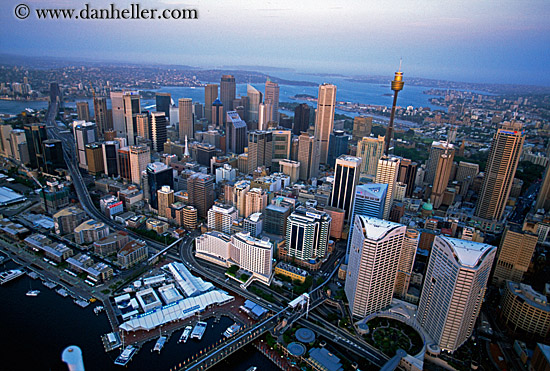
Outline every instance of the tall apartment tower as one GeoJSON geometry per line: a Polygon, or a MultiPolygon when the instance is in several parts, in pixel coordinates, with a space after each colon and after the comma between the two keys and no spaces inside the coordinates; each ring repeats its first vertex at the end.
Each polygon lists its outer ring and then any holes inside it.
{"type": "Polygon", "coordinates": [[[90,115],[89,106],[87,101],[78,101],[80,102],[76,102],[76,105],[78,120],[83,120],[87,122],[91,121],[90,115]]]}
{"type": "Polygon", "coordinates": [[[260,166],[272,167],[272,155],[273,151],[272,142],[272,133],[267,131],[262,131],[259,130],[248,133],[248,170],[250,174],[260,166]]]}
{"type": "Polygon", "coordinates": [[[189,199],[189,203],[197,209],[198,216],[201,218],[206,218],[208,210],[211,208],[214,203],[215,194],[214,193],[214,186],[215,178],[211,175],[200,173],[195,173],[189,177],[187,183],[189,199]]]}
{"type": "Polygon", "coordinates": [[[384,148],[385,140],[383,136],[378,136],[377,138],[371,137],[364,137],[359,140],[357,144],[357,149],[356,156],[362,158],[361,173],[365,174],[375,176],[376,174],[379,159],[383,156],[384,152],[384,148]]]}
{"type": "Polygon", "coordinates": [[[300,179],[306,181],[317,177],[319,169],[319,155],[318,153],[319,147],[314,137],[304,132],[299,136],[298,155],[298,162],[300,162],[300,179]]]}
{"type": "Polygon", "coordinates": [[[432,248],[417,313],[417,321],[441,349],[452,352],[459,348],[471,335],[485,295],[486,287],[492,264],[496,254],[496,247],[486,244],[440,236],[436,236],[432,248]]]}
{"type": "Polygon", "coordinates": [[[328,159],[329,143],[329,139],[330,135],[333,131],[334,125],[334,117],[336,101],[336,86],[329,84],[323,84],[319,86],[317,106],[315,120],[315,138],[319,146],[319,163],[326,164],[328,159]]]}
{"type": "Polygon", "coordinates": [[[264,189],[260,188],[252,188],[246,193],[245,198],[245,209],[244,216],[245,218],[255,213],[259,213],[263,212],[267,205],[268,200],[267,193],[264,189]]]}
{"type": "Polygon", "coordinates": [[[247,140],[247,126],[236,111],[227,111],[226,138],[226,152],[231,152],[237,154],[245,153],[243,152],[248,143],[247,140]]]}
{"type": "Polygon", "coordinates": [[[430,200],[434,208],[437,209],[441,206],[443,200],[444,192],[446,191],[449,181],[453,164],[454,156],[454,150],[452,151],[446,151],[442,154],[439,155],[439,160],[437,164],[430,200]]]}
{"type": "Polygon", "coordinates": [[[174,191],[168,184],[167,186],[163,186],[157,191],[158,207],[158,215],[167,218],[171,215],[170,211],[170,207],[174,202],[174,191]]]}
{"type": "Polygon", "coordinates": [[[226,113],[233,110],[233,102],[236,97],[236,86],[235,79],[233,75],[224,75],[221,77],[220,88],[220,99],[223,104],[223,116],[225,117],[226,113]]]}
{"type": "Polygon", "coordinates": [[[525,138],[521,123],[505,123],[497,131],[493,138],[484,176],[482,187],[480,192],[474,215],[483,219],[496,220],[500,220],[503,215],[504,209],[508,200],[512,184],[516,171],[525,138]]]}
{"type": "Polygon", "coordinates": [[[208,210],[207,225],[209,229],[217,231],[224,233],[229,234],[231,233],[231,229],[233,222],[237,220],[238,216],[237,211],[234,206],[224,204],[216,203],[208,210]]]}
{"type": "Polygon", "coordinates": [[[407,226],[375,218],[357,215],[353,225],[353,234],[345,283],[345,292],[349,302],[349,307],[353,316],[362,318],[388,306],[392,299],[398,267],[399,257],[403,244],[407,226]]]}
{"type": "Polygon", "coordinates": [[[279,84],[275,83],[268,79],[265,84],[265,93],[264,100],[271,103],[271,114],[268,119],[268,123],[270,121],[279,122],[279,84]]]}
{"type": "Polygon", "coordinates": [[[416,253],[420,238],[420,233],[416,230],[407,228],[399,257],[399,261],[397,273],[394,290],[394,296],[403,299],[405,298],[408,291],[416,253]]]}
{"type": "Polygon", "coordinates": [[[506,227],[498,252],[497,262],[494,271],[492,280],[494,284],[503,287],[507,279],[518,283],[522,283],[523,274],[527,271],[538,241],[538,236],[528,232],[524,232],[520,225],[510,223],[506,227]]]}
{"type": "Polygon", "coordinates": [[[205,104],[204,108],[206,120],[210,123],[212,123],[212,104],[218,97],[218,85],[216,84],[207,84],[205,87],[205,104]]]}
{"type": "Polygon", "coordinates": [[[188,139],[194,138],[193,107],[191,98],[181,98],[178,100],[179,118],[179,138],[182,142],[186,136],[188,139]]]}
{"type": "Polygon", "coordinates": [[[384,183],[388,185],[388,189],[387,191],[383,217],[384,219],[388,218],[390,210],[392,206],[395,195],[394,195],[397,179],[400,163],[400,158],[391,156],[392,157],[384,156],[379,159],[376,176],[375,183],[384,183]]]}
{"type": "Polygon", "coordinates": [[[159,112],[163,112],[166,117],[167,117],[169,122],[170,117],[171,99],[171,95],[172,94],[168,93],[157,92],[155,96],[156,104],[156,111],[159,112]]]}
{"type": "Polygon", "coordinates": [[[232,204],[237,207],[238,212],[240,217],[242,217],[245,215],[246,201],[246,195],[250,188],[250,180],[239,180],[234,184],[233,189],[233,197],[232,204]]]}
{"type": "Polygon", "coordinates": [[[141,113],[141,105],[140,96],[138,92],[126,92],[123,97],[124,103],[124,116],[128,145],[136,145],[135,137],[137,136],[137,126],[136,115],[141,113]]]}
{"type": "Polygon", "coordinates": [[[537,197],[535,207],[538,211],[538,209],[543,209],[546,211],[550,211],[550,169],[549,171],[550,166],[547,166],[545,170],[541,187],[540,191],[537,197]]]}
{"type": "Polygon", "coordinates": [[[345,212],[344,217],[347,221],[353,208],[356,188],[359,182],[361,158],[347,155],[342,155],[336,159],[334,183],[329,200],[329,205],[336,208],[343,209],[345,212]]]}
{"type": "Polygon", "coordinates": [[[294,115],[293,132],[296,135],[301,135],[302,132],[307,132],[309,127],[310,110],[310,106],[305,103],[297,105],[294,111],[294,115]]]}
{"type": "Polygon", "coordinates": [[[444,141],[433,141],[430,150],[429,157],[426,163],[426,173],[424,181],[425,183],[432,184],[434,183],[436,173],[439,160],[442,154],[452,154],[454,159],[454,147],[451,143],[444,141]]]}
{"type": "Polygon", "coordinates": [[[149,140],[151,139],[151,129],[149,121],[149,117],[148,114],[143,113],[141,114],[137,114],[136,116],[137,136],[149,140]]]}
{"type": "Polygon", "coordinates": [[[109,129],[112,129],[112,125],[109,125],[110,123],[108,116],[107,99],[103,97],[94,97],[93,101],[94,109],[94,119],[97,126],[98,135],[102,137],[104,132],[109,129]]]}
{"type": "Polygon", "coordinates": [[[327,252],[328,241],[330,228],[331,218],[329,214],[312,208],[299,207],[287,218],[286,241],[286,246],[288,250],[288,255],[302,261],[314,260],[325,256],[327,252]]]}
{"type": "Polygon", "coordinates": [[[164,144],[167,139],[167,128],[168,122],[163,112],[152,112],[151,117],[150,124],[151,132],[152,150],[155,152],[160,152],[164,151],[164,144]]]}
{"type": "MultiPolygon", "coordinates": [[[[110,96],[111,100],[112,128],[116,133],[116,137],[126,137],[125,113],[124,106],[124,92],[119,92],[111,91],[110,96]]],[[[94,104],[94,113],[97,112],[94,104]]],[[[105,112],[107,112],[107,107],[105,104],[105,112]]],[[[96,124],[98,119],[96,116],[96,124]]],[[[98,126],[100,125],[98,122],[98,126]]]]}
{"type": "Polygon", "coordinates": [[[151,161],[150,147],[143,145],[138,146],[130,146],[129,149],[130,174],[132,183],[140,185],[141,173],[146,170],[147,166],[151,161]]]}

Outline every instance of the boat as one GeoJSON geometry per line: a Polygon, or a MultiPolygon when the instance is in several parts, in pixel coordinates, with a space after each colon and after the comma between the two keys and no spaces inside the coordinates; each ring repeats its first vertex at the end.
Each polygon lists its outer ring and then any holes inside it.
{"type": "Polygon", "coordinates": [[[180,342],[186,343],[190,335],[193,328],[192,326],[186,326],[178,342],[182,343],[180,342]]]}
{"type": "Polygon", "coordinates": [[[197,338],[195,339],[201,340],[207,327],[207,323],[206,322],[198,321],[193,329],[193,330],[190,337],[193,338],[197,338]]]}
{"type": "Polygon", "coordinates": [[[155,345],[153,349],[153,351],[155,351],[159,352],[159,354],[165,343],[167,339],[167,337],[165,336],[160,336],[155,345]]]}
{"type": "Polygon", "coordinates": [[[2,284],[9,282],[14,279],[24,274],[25,273],[21,270],[17,269],[12,269],[14,270],[10,270],[0,273],[0,284],[4,285],[2,284]]]}
{"type": "Polygon", "coordinates": [[[222,334],[226,337],[229,338],[236,334],[240,329],[241,327],[242,326],[234,322],[234,324],[227,328],[225,332],[222,334]]]}
{"type": "Polygon", "coordinates": [[[256,366],[252,366],[250,367],[245,371],[256,371],[257,369],[257,367],[256,366]]]}
{"type": "Polygon", "coordinates": [[[123,351],[116,359],[113,364],[117,365],[126,366],[129,362],[138,349],[132,345],[128,345],[123,351]]]}
{"type": "Polygon", "coordinates": [[[97,315],[103,311],[104,311],[104,307],[102,306],[96,306],[94,309],[94,313],[97,315]]]}
{"type": "Polygon", "coordinates": [[[40,294],[40,291],[38,290],[30,290],[26,293],[26,296],[34,297],[39,295],[37,294],[40,294]]]}

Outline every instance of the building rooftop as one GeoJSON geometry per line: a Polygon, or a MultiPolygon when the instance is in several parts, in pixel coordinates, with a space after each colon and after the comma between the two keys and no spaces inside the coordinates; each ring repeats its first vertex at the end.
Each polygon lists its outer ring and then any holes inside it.
{"type": "Polygon", "coordinates": [[[532,306],[547,312],[550,312],[550,305],[548,305],[546,296],[542,294],[535,291],[531,286],[524,284],[518,283],[511,281],[507,281],[506,283],[508,290],[532,306]]]}
{"type": "Polygon", "coordinates": [[[105,223],[97,221],[93,219],[91,219],[84,222],[75,228],[74,232],[78,233],[85,230],[97,230],[105,227],[105,223]]]}
{"type": "Polygon", "coordinates": [[[371,198],[376,200],[380,200],[384,197],[387,192],[388,184],[371,183],[373,184],[361,184],[356,187],[356,195],[365,198],[371,198]]]}
{"type": "Polygon", "coordinates": [[[0,187],[0,206],[3,206],[18,202],[25,201],[26,197],[6,187],[0,187]]]}
{"type": "Polygon", "coordinates": [[[118,252],[118,256],[119,255],[125,256],[130,254],[137,250],[146,246],[146,242],[139,240],[134,240],[129,242],[118,252]]]}
{"type": "Polygon", "coordinates": [[[379,240],[383,238],[390,232],[396,229],[401,227],[405,228],[405,226],[401,224],[372,217],[364,216],[358,216],[361,221],[364,233],[366,238],[370,240],[379,240]]]}
{"type": "Polygon", "coordinates": [[[58,218],[68,216],[79,214],[85,212],[80,208],[75,206],[72,206],[62,209],[53,215],[54,218],[58,218]]]}
{"type": "Polygon", "coordinates": [[[455,252],[458,262],[463,265],[469,267],[474,267],[480,263],[481,261],[491,250],[496,249],[494,246],[482,243],[448,237],[442,236],[435,237],[438,238],[446,242],[452,249],[455,252]]]}

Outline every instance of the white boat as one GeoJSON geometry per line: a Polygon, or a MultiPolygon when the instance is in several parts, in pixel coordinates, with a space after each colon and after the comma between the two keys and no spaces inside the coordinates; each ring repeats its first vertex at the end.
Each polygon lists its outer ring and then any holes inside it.
{"type": "Polygon", "coordinates": [[[3,284],[8,282],[24,274],[25,273],[21,270],[17,269],[12,269],[14,270],[10,270],[0,273],[0,284],[4,285],[3,284]]]}
{"type": "Polygon", "coordinates": [[[207,327],[207,323],[205,322],[200,321],[198,322],[197,322],[192,332],[190,337],[193,338],[197,338],[195,339],[201,340],[207,327]]]}
{"type": "Polygon", "coordinates": [[[250,367],[245,371],[256,371],[257,369],[257,367],[256,366],[252,366],[250,367]]]}
{"type": "Polygon", "coordinates": [[[132,345],[128,345],[124,350],[116,359],[114,362],[116,366],[117,365],[126,366],[129,362],[138,349],[132,345]]]}
{"type": "Polygon", "coordinates": [[[192,326],[186,326],[178,342],[182,343],[180,342],[186,343],[190,335],[193,328],[192,326]]]}
{"type": "Polygon", "coordinates": [[[226,337],[229,338],[236,334],[240,329],[241,327],[242,326],[234,322],[234,324],[227,328],[225,332],[222,334],[226,337]]]}
{"type": "Polygon", "coordinates": [[[38,290],[29,290],[26,294],[26,296],[32,296],[30,297],[38,296],[39,293],[40,295],[40,291],[38,290]]]}
{"type": "Polygon", "coordinates": [[[155,345],[153,349],[153,351],[155,351],[159,352],[159,354],[165,343],[167,339],[167,337],[165,336],[160,336],[155,345]]]}
{"type": "Polygon", "coordinates": [[[103,311],[104,309],[104,307],[102,306],[96,306],[94,309],[94,313],[97,315],[103,311]]]}

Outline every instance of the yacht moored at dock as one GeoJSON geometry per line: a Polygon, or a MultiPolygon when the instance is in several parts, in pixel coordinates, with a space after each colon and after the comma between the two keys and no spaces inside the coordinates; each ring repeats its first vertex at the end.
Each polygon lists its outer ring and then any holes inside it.
{"type": "Polygon", "coordinates": [[[192,326],[186,326],[178,342],[182,343],[180,342],[186,343],[190,335],[193,328],[192,326]]]}
{"type": "Polygon", "coordinates": [[[198,322],[197,322],[192,332],[190,337],[193,338],[197,338],[195,339],[201,340],[203,335],[206,330],[207,324],[208,323],[200,321],[198,322]]]}
{"type": "Polygon", "coordinates": [[[240,329],[241,327],[242,326],[234,322],[234,324],[227,328],[225,332],[222,334],[226,337],[229,338],[236,334],[240,329]]]}
{"type": "Polygon", "coordinates": [[[38,296],[39,293],[40,295],[40,291],[38,290],[29,290],[26,294],[26,296],[32,296],[30,297],[38,296]]]}
{"type": "Polygon", "coordinates": [[[102,306],[96,306],[94,309],[94,313],[97,315],[103,311],[104,311],[104,307],[102,306]]]}
{"type": "Polygon", "coordinates": [[[167,339],[167,337],[165,336],[160,336],[155,345],[152,351],[156,351],[160,353],[160,352],[164,346],[167,339]]]}
{"type": "Polygon", "coordinates": [[[21,270],[17,269],[12,269],[14,270],[10,270],[0,273],[0,285],[2,285],[24,274],[25,273],[21,270]]]}
{"type": "Polygon", "coordinates": [[[114,362],[116,366],[117,365],[126,366],[129,362],[138,349],[132,345],[128,345],[124,350],[116,359],[114,362]]]}

